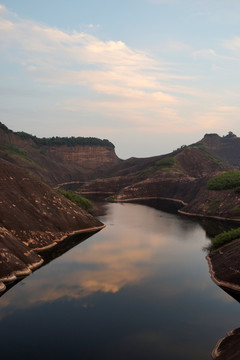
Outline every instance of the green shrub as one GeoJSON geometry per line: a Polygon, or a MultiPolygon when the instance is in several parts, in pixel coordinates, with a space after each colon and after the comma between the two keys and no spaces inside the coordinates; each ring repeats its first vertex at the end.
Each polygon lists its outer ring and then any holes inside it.
{"type": "Polygon", "coordinates": [[[240,186],[240,171],[231,170],[231,171],[226,172],[217,176],[216,176],[208,181],[207,186],[208,189],[211,190],[219,190],[232,189],[236,188],[240,186]]]}
{"type": "Polygon", "coordinates": [[[59,191],[58,192],[65,196],[67,198],[71,201],[77,205],[81,208],[87,211],[91,210],[93,207],[93,205],[91,201],[78,194],[75,193],[69,190],[68,191],[61,188],[57,190],[59,191]]]}
{"type": "Polygon", "coordinates": [[[176,161],[173,157],[168,157],[161,159],[155,162],[155,166],[171,166],[175,165],[176,161]]]}
{"type": "Polygon", "coordinates": [[[109,140],[105,139],[102,140],[94,137],[57,137],[59,136],[48,138],[39,138],[30,134],[23,132],[16,132],[16,133],[20,138],[24,140],[27,139],[31,139],[36,145],[43,146],[59,146],[63,145],[72,146],[82,145],[97,146],[105,146],[110,148],[114,148],[114,146],[109,140]]]}
{"type": "Polygon", "coordinates": [[[236,239],[240,238],[240,228],[236,228],[238,229],[233,229],[229,231],[226,231],[218,235],[211,239],[211,243],[210,250],[214,250],[236,239]]]}
{"type": "Polygon", "coordinates": [[[19,149],[17,146],[13,145],[4,145],[0,147],[1,149],[2,150],[12,156],[14,156],[22,158],[27,158],[28,156],[27,151],[19,149]]]}
{"type": "Polygon", "coordinates": [[[28,155],[27,151],[23,150],[12,144],[8,144],[10,145],[4,145],[0,146],[0,150],[4,151],[6,153],[13,158],[16,158],[27,163],[39,168],[41,167],[37,162],[29,158],[28,155]]]}

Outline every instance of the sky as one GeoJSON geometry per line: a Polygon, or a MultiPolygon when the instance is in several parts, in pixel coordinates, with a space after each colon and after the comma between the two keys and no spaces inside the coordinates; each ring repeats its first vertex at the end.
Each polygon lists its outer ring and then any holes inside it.
{"type": "Polygon", "coordinates": [[[59,0],[44,0],[40,2],[29,0],[0,0],[0,121],[15,131],[24,131],[39,137],[66,136],[89,136],[108,139],[115,144],[117,155],[121,158],[153,156],[168,153],[183,145],[188,145],[202,139],[205,133],[217,133],[222,136],[231,131],[239,136],[240,102],[240,0],[59,0]]]}

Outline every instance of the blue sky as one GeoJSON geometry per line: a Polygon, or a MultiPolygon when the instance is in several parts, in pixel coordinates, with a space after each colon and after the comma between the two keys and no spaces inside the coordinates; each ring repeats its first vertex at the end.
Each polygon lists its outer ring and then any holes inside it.
{"type": "Polygon", "coordinates": [[[31,0],[0,0],[0,121],[15,131],[22,130],[38,136],[92,136],[107,138],[115,144],[117,153],[121,158],[150,156],[169,152],[184,144],[190,144],[202,138],[205,133],[216,132],[223,136],[231,130],[239,136],[240,94],[240,2],[235,0],[124,0],[120,1],[108,0],[57,0],[36,2],[31,0]]]}

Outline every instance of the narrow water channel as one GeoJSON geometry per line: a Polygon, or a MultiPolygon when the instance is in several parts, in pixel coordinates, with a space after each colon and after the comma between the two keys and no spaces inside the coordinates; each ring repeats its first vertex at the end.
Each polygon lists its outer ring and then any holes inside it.
{"type": "Polygon", "coordinates": [[[203,248],[209,243],[205,232],[199,224],[190,220],[142,205],[132,204],[107,204],[106,214],[100,218],[107,227],[19,283],[0,298],[0,333],[1,355],[3,359],[64,359],[145,360],[200,360],[211,359],[211,352],[218,340],[240,325],[240,305],[233,299],[214,284],[210,278],[203,248]]]}

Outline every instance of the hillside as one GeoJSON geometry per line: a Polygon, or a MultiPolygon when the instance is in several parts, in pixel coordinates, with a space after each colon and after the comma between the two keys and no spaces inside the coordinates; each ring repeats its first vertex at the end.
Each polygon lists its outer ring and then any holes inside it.
{"type": "Polygon", "coordinates": [[[144,198],[154,198],[171,199],[182,203],[182,212],[186,214],[205,216],[213,216],[232,219],[240,219],[239,202],[239,196],[231,189],[216,192],[207,188],[208,180],[219,174],[238,167],[237,162],[240,145],[240,139],[231,133],[223,137],[216,134],[206,134],[202,140],[189,146],[184,146],[169,154],[146,158],[132,158],[123,161],[116,156],[114,146],[110,141],[93,138],[62,138],[56,137],[40,139],[36,137],[22,132],[14,133],[4,125],[0,123],[0,158],[20,167],[36,176],[51,185],[56,186],[66,183],[66,188],[71,188],[78,192],[89,196],[98,194],[119,201],[131,201],[144,198]]]}
{"type": "Polygon", "coordinates": [[[0,122],[0,157],[34,174],[41,179],[51,185],[55,185],[66,182],[77,181],[84,181],[96,177],[105,175],[113,166],[121,162],[115,153],[114,145],[106,139],[102,140],[95,138],[72,137],[68,138],[53,137],[48,139],[44,138],[41,139],[31,135],[21,132],[15,133],[0,122]]]}
{"type": "Polygon", "coordinates": [[[0,259],[0,290],[4,290],[4,284],[17,278],[16,277],[29,274],[31,270],[41,265],[43,261],[38,252],[48,248],[56,246],[70,235],[77,233],[94,233],[102,228],[103,224],[92,216],[84,211],[38,179],[28,173],[24,170],[0,158],[0,166],[1,170],[0,177],[0,246],[1,250],[0,259]]]}
{"type": "Polygon", "coordinates": [[[0,205],[0,246],[2,250],[0,261],[0,287],[4,288],[3,283],[19,274],[26,274],[43,262],[42,256],[38,252],[56,245],[72,233],[93,232],[104,227],[101,223],[72,203],[53,189],[64,183],[66,188],[71,188],[84,195],[91,196],[99,195],[114,201],[142,201],[146,199],[157,199],[159,204],[168,202],[176,205],[176,209],[184,214],[195,216],[217,218],[240,221],[240,193],[237,189],[240,182],[231,187],[216,190],[209,187],[209,181],[217,176],[238,168],[238,151],[240,139],[230,133],[225,138],[214,134],[208,134],[200,141],[189,146],[184,146],[169,154],[146,158],[132,158],[123,161],[116,156],[114,145],[107,140],[92,138],[59,138],[41,139],[25,133],[15,133],[0,122],[0,188],[1,192],[0,205]]]}
{"type": "Polygon", "coordinates": [[[88,196],[94,193],[102,193],[110,196],[117,201],[133,201],[148,198],[168,199],[173,201],[182,203],[182,211],[194,215],[231,217],[238,216],[236,209],[239,199],[232,190],[224,191],[217,192],[208,190],[207,187],[208,180],[217,175],[232,169],[231,165],[214,156],[203,147],[198,144],[186,147],[164,156],[145,159],[132,159],[122,163],[120,168],[115,170],[115,176],[91,181],[79,186],[78,191],[88,196]],[[227,202],[224,206],[220,206],[223,202],[227,202]]]}
{"type": "Polygon", "coordinates": [[[221,137],[217,134],[206,134],[204,137],[198,144],[202,144],[211,154],[217,157],[222,159],[224,161],[237,168],[240,168],[240,159],[239,155],[240,151],[240,138],[239,138],[235,135],[233,133],[229,132],[229,134],[225,136],[221,137]]]}

